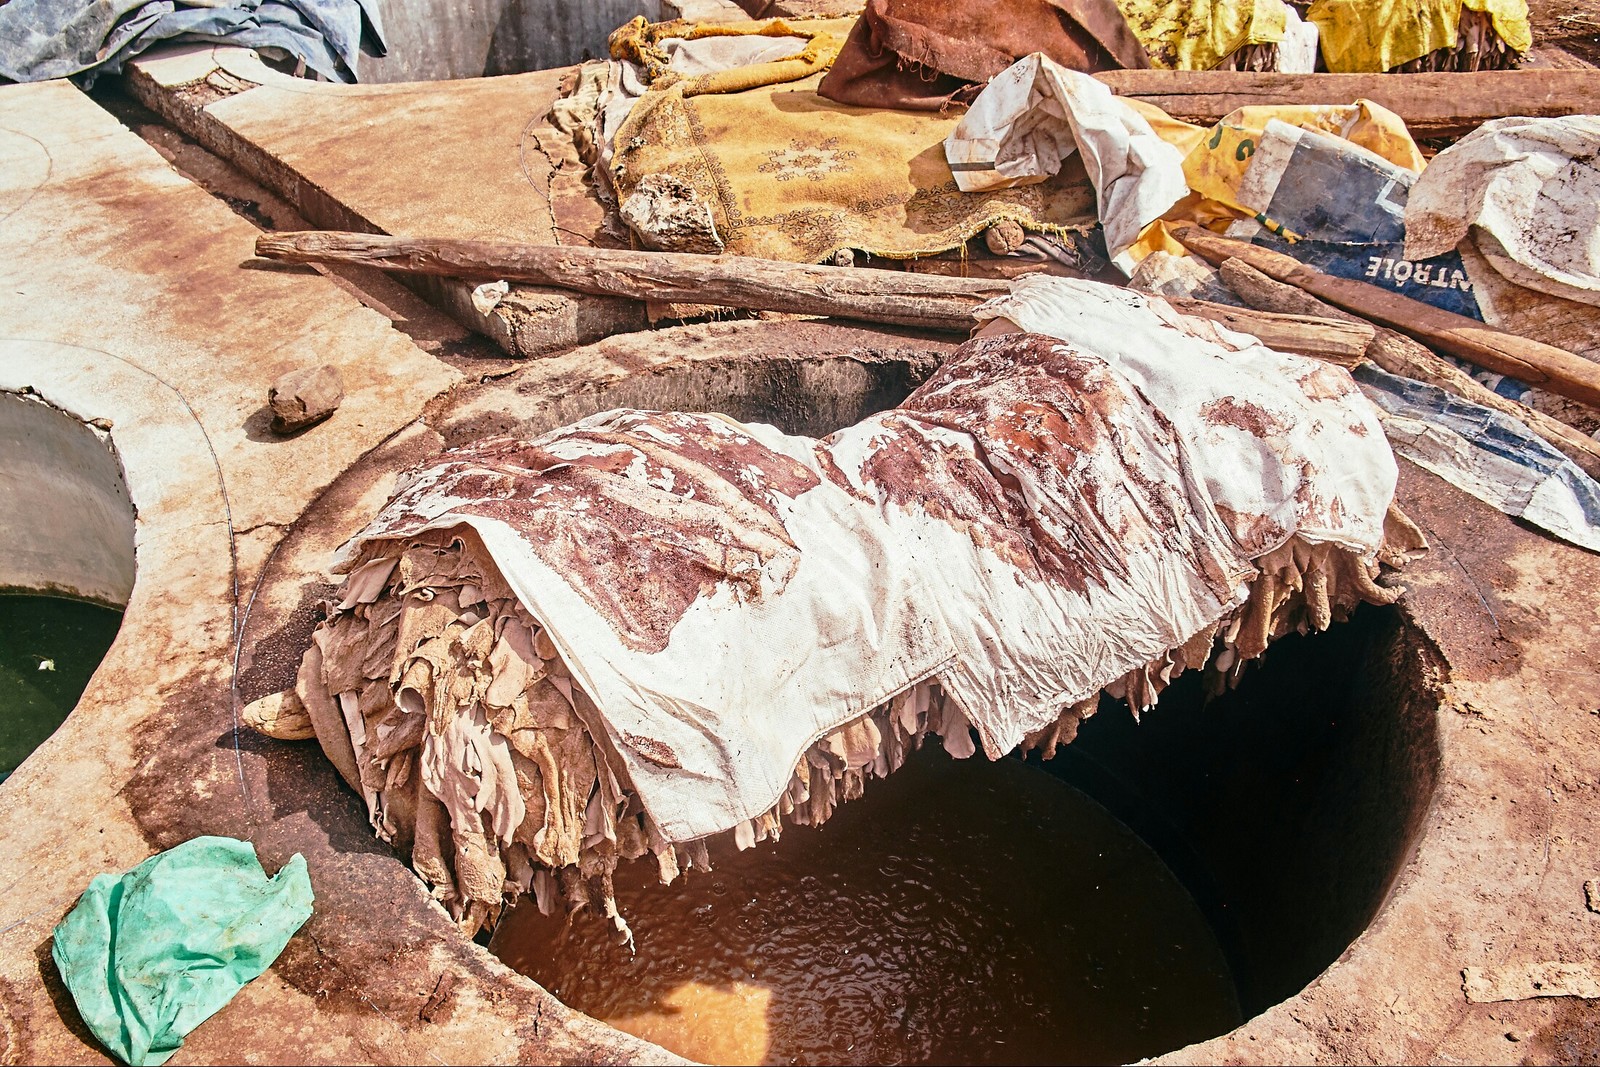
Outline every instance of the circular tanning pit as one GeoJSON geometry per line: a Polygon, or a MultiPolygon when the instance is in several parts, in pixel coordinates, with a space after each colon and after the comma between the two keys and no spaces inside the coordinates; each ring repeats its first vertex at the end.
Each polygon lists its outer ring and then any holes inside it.
{"type": "Polygon", "coordinates": [[[0,782],[6,778],[66,720],[116,636],[134,577],[134,513],[118,460],[103,436],[73,417],[31,397],[0,392],[0,612],[0,782]]]}
{"type": "Polygon", "coordinates": [[[671,886],[660,886],[652,863],[636,861],[617,873],[618,903],[634,930],[636,953],[613,941],[604,918],[582,912],[575,922],[519,906],[499,925],[490,949],[574,1008],[698,1061],[716,1063],[1004,1063],[1125,1062],[1227,1031],[1242,1021],[1226,959],[1201,910],[1152,849],[1083,792],[1017,759],[954,761],[935,745],[818,828],[791,827],[776,847],[712,851],[712,872],[690,871],[671,886]]]}
{"type": "Polygon", "coordinates": [[[1396,610],[1365,608],[1326,634],[1282,640],[1225,696],[1204,702],[1198,672],[1175,683],[1140,723],[1111,699],[1052,760],[953,761],[935,746],[817,828],[787,827],[780,843],[712,856],[714,868],[663,887],[645,861],[618,870],[618,902],[638,941],[631,956],[597,915],[547,918],[530,905],[512,910],[496,930],[490,949],[574,1008],[698,1061],[752,1063],[1129,1062],[1213,1037],[1297,992],[1335,961],[1372,920],[1414,848],[1438,767],[1434,654],[1396,610]]]}
{"type": "MultiPolygon", "coordinates": [[[[1197,671],[1179,678],[1140,723],[1109,699],[1054,759],[952,760],[934,746],[814,829],[786,825],[780,842],[712,855],[714,866],[662,887],[651,865],[618,870],[618,901],[636,936],[637,957],[616,946],[608,923],[582,913],[570,927],[525,905],[502,918],[490,949],[577,1010],[690,1057],[725,1062],[1131,1061],[1216,1036],[1298,992],[1336,961],[1371,923],[1416,847],[1440,763],[1435,721],[1443,672],[1437,652],[1401,609],[1364,607],[1324,634],[1283,639],[1246,670],[1237,689],[1206,703],[1197,671]]],[[[284,542],[245,637],[257,660],[240,678],[245,701],[288,687],[327,587],[314,579],[330,550],[381,505],[386,477],[431,450],[500,434],[531,436],[613,406],[716,411],[816,436],[898,402],[928,375],[950,346],[820,324],[750,322],[683,327],[599,343],[463,392],[428,425],[436,434],[420,453],[400,439],[350,471],[284,542]]],[[[598,1026],[587,1032],[597,1050],[623,1038],[598,1026]]]]}

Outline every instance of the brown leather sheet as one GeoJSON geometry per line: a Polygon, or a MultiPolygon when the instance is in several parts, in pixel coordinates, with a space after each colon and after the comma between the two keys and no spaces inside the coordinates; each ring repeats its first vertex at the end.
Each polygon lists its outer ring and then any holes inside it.
{"type": "Polygon", "coordinates": [[[1068,68],[1088,72],[1149,66],[1146,54],[1112,0],[870,0],[818,92],[837,102],[861,106],[932,110],[969,102],[985,83],[1021,57],[1039,51],[1068,68]]]}

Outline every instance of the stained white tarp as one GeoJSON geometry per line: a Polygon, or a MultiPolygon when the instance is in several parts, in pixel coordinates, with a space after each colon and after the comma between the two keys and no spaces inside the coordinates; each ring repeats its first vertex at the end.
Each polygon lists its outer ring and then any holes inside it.
{"type": "Polygon", "coordinates": [[[981,319],[1006,318],[1027,331],[1046,334],[1098,352],[1127,377],[1178,430],[1214,502],[1242,550],[1253,558],[1278,547],[1292,535],[1368,552],[1381,541],[1385,510],[1392,498],[1398,472],[1372,405],[1363,399],[1347,371],[1311,358],[1273,351],[1256,339],[1208,320],[1182,315],[1160,297],[1091,282],[1034,275],[1013,282],[1011,294],[980,306],[974,313],[981,319]]]}
{"type": "Polygon", "coordinates": [[[1381,543],[1396,472],[1371,407],[1342,370],[1270,351],[1242,336],[1181,319],[1162,301],[1091,283],[1044,279],[1026,281],[997,311],[1025,326],[1088,340],[1016,334],[973,340],[904,403],[818,442],[710,415],[620,411],[595,416],[531,442],[483,442],[444,454],[413,474],[376,520],[340,553],[343,570],[380,557],[417,532],[466,524],[478,533],[502,575],[595,705],[635,793],[668,840],[686,841],[729,829],[771,810],[811,744],[925,678],[934,678],[977,729],[987,754],[996,758],[1085,698],[1211,628],[1244,601],[1256,557],[1298,536],[1370,559],[1381,543]]]}
{"type": "Polygon", "coordinates": [[[1398,453],[1508,515],[1521,518],[1570,543],[1600,552],[1600,486],[1573,462],[1514,418],[1462,399],[1435,386],[1392,375],[1365,364],[1354,373],[1367,395],[1380,407],[1386,435],[1398,453]]]}
{"type": "Polygon", "coordinates": [[[1567,299],[1600,305],[1600,116],[1576,116],[1542,119],[1514,117],[1490,121],[1435,157],[1413,186],[1405,211],[1407,258],[1421,259],[1449,252],[1473,231],[1477,248],[1497,271],[1516,284],[1567,299]]]}
{"type": "Polygon", "coordinates": [[[1145,226],[1157,219],[1188,192],[1179,151],[1156,136],[1146,120],[1093,77],[1067,69],[1037,52],[1013,64],[989,83],[945,142],[946,158],[963,193],[1039,183],[1058,172],[1064,159],[1081,150],[1086,171],[1096,193],[1098,212],[1112,261],[1127,274],[1134,266],[1124,253],[1145,226]]]}

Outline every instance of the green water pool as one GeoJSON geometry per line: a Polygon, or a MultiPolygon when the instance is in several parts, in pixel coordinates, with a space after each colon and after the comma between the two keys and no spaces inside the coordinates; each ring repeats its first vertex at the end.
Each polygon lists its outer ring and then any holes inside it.
{"type": "Polygon", "coordinates": [[[65,720],[112,643],[122,620],[121,612],[85,602],[45,596],[0,594],[0,782],[4,779],[65,720]]]}

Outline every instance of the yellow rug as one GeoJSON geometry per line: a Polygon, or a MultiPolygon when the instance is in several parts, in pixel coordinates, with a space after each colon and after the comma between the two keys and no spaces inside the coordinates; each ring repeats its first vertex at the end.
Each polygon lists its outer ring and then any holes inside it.
{"type": "Polygon", "coordinates": [[[614,138],[613,180],[624,201],[646,175],[666,173],[686,183],[709,208],[726,253],[814,263],[844,248],[887,258],[914,258],[957,248],[995,222],[1010,219],[1027,229],[1061,234],[1086,230],[1096,223],[1095,197],[1081,166],[1070,160],[1059,175],[1042,184],[981,194],[961,194],[945,159],[943,143],[961,115],[848,107],[816,95],[818,77],[732,93],[685,96],[682,84],[644,94],[614,138]]]}

